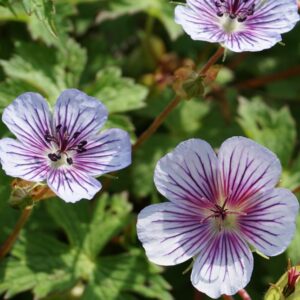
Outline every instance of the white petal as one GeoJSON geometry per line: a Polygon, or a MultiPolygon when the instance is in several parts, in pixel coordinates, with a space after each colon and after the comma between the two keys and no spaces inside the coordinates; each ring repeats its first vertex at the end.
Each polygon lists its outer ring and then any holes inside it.
{"type": "Polygon", "coordinates": [[[120,129],[109,129],[102,133],[98,138],[93,140],[89,140],[87,145],[85,146],[86,152],[80,153],[74,156],[74,167],[88,174],[93,176],[97,176],[114,171],[122,169],[126,167],[131,164],[131,145],[130,138],[127,132],[120,129]]]}
{"type": "Polygon", "coordinates": [[[49,167],[47,161],[46,155],[37,148],[34,148],[29,146],[25,146],[20,142],[16,140],[9,138],[5,138],[0,141],[0,162],[3,168],[7,175],[24,179],[24,180],[33,181],[39,182],[45,180],[49,167]]]}
{"type": "Polygon", "coordinates": [[[258,250],[268,256],[274,256],[283,252],[287,247],[291,241],[294,235],[296,227],[296,219],[299,209],[299,204],[297,199],[289,190],[281,188],[277,188],[275,189],[258,194],[244,203],[245,208],[242,210],[248,214],[239,218],[239,224],[241,232],[245,235],[245,239],[258,250]]]}
{"type": "Polygon", "coordinates": [[[222,145],[218,154],[222,179],[221,180],[222,188],[225,197],[229,197],[228,203],[235,204],[241,203],[256,193],[273,188],[278,182],[281,172],[281,167],[280,162],[273,152],[249,139],[242,137],[234,137],[226,140],[222,145]]]}
{"type": "Polygon", "coordinates": [[[103,125],[107,119],[108,112],[106,108],[98,99],[91,97],[80,91],[75,89],[68,89],[63,92],[59,97],[56,104],[54,114],[54,121],[55,127],[61,125],[63,131],[67,132],[68,136],[72,137],[75,133],[79,133],[78,138],[74,140],[75,145],[76,142],[84,139],[89,136],[93,135],[98,132],[103,125]]]}
{"type": "Polygon", "coordinates": [[[206,199],[206,200],[214,202],[218,195],[218,163],[216,155],[209,144],[199,139],[192,139],[181,143],[176,147],[174,151],[163,157],[158,163],[155,170],[154,181],[159,192],[171,201],[175,203],[183,203],[197,205],[206,199]]]}
{"type": "Polygon", "coordinates": [[[191,209],[188,207],[175,205],[175,204],[168,202],[169,203],[154,204],[143,209],[138,216],[137,227],[137,231],[138,237],[146,251],[146,254],[150,261],[160,265],[173,265],[181,263],[189,259],[194,256],[205,246],[210,235],[209,225],[201,223],[202,216],[200,211],[195,209],[191,209]]]}
{"type": "Polygon", "coordinates": [[[21,95],[17,98],[4,110],[3,114],[2,119],[12,133],[25,145],[32,148],[38,148],[42,150],[47,149],[48,145],[44,137],[47,130],[51,133],[51,125],[50,127],[51,118],[48,105],[45,99],[41,95],[34,93],[26,93],[21,95]]]}
{"type": "Polygon", "coordinates": [[[233,295],[246,286],[250,280],[253,268],[253,256],[245,242],[234,232],[221,231],[218,235],[211,239],[209,243],[198,255],[193,267],[191,276],[192,284],[200,291],[215,299],[219,297],[223,294],[229,295],[233,295]]]}
{"type": "Polygon", "coordinates": [[[77,170],[70,168],[61,168],[59,169],[53,169],[49,172],[47,180],[48,186],[62,199],[66,202],[74,203],[82,199],[92,199],[97,192],[101,189],[101,183],[94,178],[83,173],[77,170]]]}
{"type": "Polygon", "coordinates": [[[189,1],[187,6],[178,5],[175,9],[175,22],[181,25],[186,33],[191,36],[191,39],[212,42],[210,43],[216,42],[220,43],[224,41],[224,31],[221,30],[219,19],[215,10],[214,11],[213,2],[199,1],[189,1]]]}

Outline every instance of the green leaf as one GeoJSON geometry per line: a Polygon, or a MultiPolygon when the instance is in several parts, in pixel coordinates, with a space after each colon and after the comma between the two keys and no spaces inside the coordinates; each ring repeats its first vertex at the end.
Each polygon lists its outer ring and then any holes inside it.
{"type": "Polygon", "coordinates": [[[116,67],[109,67],[97,73],[96,79],[94,83],[86,87],[87,94],[92,95],[101,100],[107,107],[110,113],[123,112],[129,111],[141,108],[145,105],[144,101],[146,97],[148,92],[147,88],[139,84],[134,83],[133,79],[129,78],[123,78],[121,74],[121,70],[116,67]]]}
{"type": "Polygon", "coordinates": [[[55,9],[54,2],[51,0],[23,0],[23,4],[26,11],[29,15],[35,14],[35,15],[50,32],[54,35],[56,35],[56,30],[55,25],[53,19],[53,17],[55,13],[55,9]]]}
{"type": "Polygon", "coordinates": [[[35,226],[27,226],[9,257],[0,266],[0,294],[5,293],[6,299],[25,291],[32,290],[35,298],[40,299],[51,293],[61,293],[69,290],[64,299],[68,299],[78,282],[83,282],[82,288],[84,293],[81,299],[109,300],[122,299],[133,299],[132,293],[155,299],[172,299],[168,292],[169,286],[160,275],[161,269],[150,265],[140,250],[131,250],[127,253],[120,254],[113,256],[99,256],[108,245],[112,238],[118,234],[128,223],[131,218],[131,206],[127,201],[125,195],[115,195],[111,197],[105,194],[94,202],[84,201],[74,204],[67,204],[56,198],[48,200],[46,207],[53,219],[66,236],[67,241],[59,230],[54,231],[38,225],[43,224],[45,219],[39,218],[40,211],[36,211],[30,220],[35,226]]]}
{"type": "MultiPolygon", "coordinates": [[[[295,232],[295,235],[292,241],[287,250],[287,254],[291,261],[296,263],[300,262],[300,250],[299,252],[300,246],[300,234],[299,230],[295,232]]],[[[297,216],[296,224],[296,228],[300,228],[300,215],[297,216]]]]}
{"type": "Polygon", "coordinates": [[[103,196],[94,203],[93,213],[90,212],[91,207],[87,206],[86,203],[82,201],[74,205],[67,204],[62,201],[50,201],[46,204],[51,215],[58,225],[63,228],[68,237],[70,244],[74,247],[81,248],[81,251],[85,252],[90,258],[94,259],[108,242],[114,236],[130,221],[130,217],[131,205],[127,202],[125,197],[117,195],[110,197],[105,193],[103,196]]]}
{"type": "Polygon", "coordinates": [[[166,154],[171,150],[179,143],[180,139],[164,134],[157,134],[152,136],[150,140],[143,144],[136,153],[134,161],[132,166],[133,186],[133,190],[134,194],[138,197],[145,197],[151,194],[156,193],[156,189],[153,182],[153,176],[155,167],[159,159],[166,154]]]}
{"type": "Polygon", "coordinates": [[[292,117],[288,108],[284,107],[279,110],[276,110],[269,107],[259,99],[255,99],[251,101],[241,98],[238,110],[239,116],[238,122],[243,129],[246,135],[251,138],[262,144],[277,154],[283,165],[283,166],[287,166],[290,161],[292,153],[294,149],[296,138],[296,128],[294,119],[292,117]]]}
{"type": "Polygon", "coordinates": [[[129,292],[133,292],[145,296],[143,297],[165,300],[171,300],[172,298],[168,291],[170,287],[164,279],[159,276],[160,268],[151,265],[145,260],[144,256],[140,250],[134,249],[128,253],[115,256],[103,257],[98,260],[98,267],[94,279],[86,289],[82,297],[82,300],[98,299],[111,299],[118,300],[131,299],[129,292]]]}
{"type": "MultiPolygon", "coordinates": [[[[109,1],[108,5],[111,12],[117,16],[124,14],[136,13],[142,11],[157,19],[164,25],[170,36],[174,40],[182,34],[182,30],[180,26],[175,23],[174,18],[174,6],[169,1],[153,0],[145,0],[141,1],[129,0],[115,0],[113,1],[109,1]]],[[[111,15],[106,16],[111,18],[111,15]]]]}
{"type": "Polygon", "coordinates": [[[129,117],[123,115],[119,115],[115,114],[116,115],[111,114],[108,119],[103,128],[103,129],[114,128],[118,128],[122,129],[126,131],[130,134],[132,144],[136,141],[135,128],[132,122],[129,117]]]}
{"type": "Polygon", "coordinates": [[[11,101],[11,96],[17,95],[21,91],[25,90],[36,91],[42,94],[49,99],[51,103],[55,103],[56,100],[61,91],[70,87],[77,87],[81,74],[86,62],[86,52],[74,40],[68,40],[68,42],[57,50],[54,48],[48,48],[35,44],[31,44],[16,42],[16,53],[8,60],[0,60],[0,64],[8,78],[2,85],[2,93],[0,93],[0,103],[7,104],[7,95],[11,101]]]}

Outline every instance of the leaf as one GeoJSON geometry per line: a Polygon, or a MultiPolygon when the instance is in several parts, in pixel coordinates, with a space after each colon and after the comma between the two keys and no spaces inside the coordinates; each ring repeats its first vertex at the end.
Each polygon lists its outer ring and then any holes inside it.
{"type": "Polygon", "coordinates": [[[277,154],[283,165],[283,166],[287,166],[291,158],[291,156],[295,146],[296,136],[296,131],[295,122],[290,113],[289,108],[284,107],[279,110],[272,109],[265,104],[259,99],[255,99],[251,101],[241,98],[238,110],[239,116],[238,122],[243,129],[246,135],[252,139],[265,146],[277,154]]]}
{"type": "Polygon", "coordinates": [[[169,1],[153,0],[145,0],[141,1],[129,0],[116,0],[108,2],[108,7],[112,14],[111,15],[107,14],[103,19],[108,18],[119,16],[123,14],[130,14],[140,12],[142,11],[148,14],[152,17],[156,18],[164,25],[170,36],[174,40],[178,38],[183,32],[180,26],[175,23],[174,18],[174,6],[169,1]]]}
{"type": "Polygon", "coordinates": [[[135,128],[132,122],[129,117],[122,115],[115,115],[111,114],[108,119],[103,128],[103,129],[114,128],[118,128],[122,129],[126,131],[130,134],[132,144],[136,141],[135,128]]]}
{"type": "Polygon", "coordinates": [[[17,95],[21,91],[25,90],[36,91],[42,94],[49,99],[51,103],[55,103],[56,100],[61,91],[70,87],[77,87],[81,74],[86,62],[86,52],[74,40],[69,40],[64,46],[57,50],[53,48],[48,48],[34,44],[16,42],[16,53],[8,60],[0,60],[0,64],[8,78],[2,84],[2,93],[0,93],[0,103],[7,103],[7,95],[12,101],[11,96],[17,95]]]}
{"type": "Polygon", "coordinates": [[[37,18],[41,21],[43,25],[45,25],[48,30],[54,35],[56,35],[56,30],[55,25],[53,19],[53,17],[55,13],[55,9],[54,2],[51,0],[23,0],[23,4],[26,11],[29,15],[35,14],[37,18]]]}
{"type": "Polygon", "coordinates": [[[133,190],[134,194],[138,197],[145,197],[151,194],[156,193],[156,189],[153,182],[153,177],[154,171],[156,164],[160,158],[166,154],[172,149],[179,143],[180,139],[172,137],[168,135],[164,134],[157,134],[152,136],[150,140],[143,144],[136,153],[134,161],[132,166],[133,186],[133,190]]]}
{"type": "Polygon", "coordinates": [[[90,258],[94,259],[109,241],[114,236],[129,222],[130,218],[131,205],[127,202],[125,197],[117,195],[110,197],[105,193],[100,199],[96,200],[93,210],[82,201],[74,205],[67,204],[62,201],[56,201],[48,202],[47,205],[49,212],[58,225],[63,228],[68,237],[70,244],[74,247],[81,248],[81,251],[85,252],[90,258]]]}
{"type": "Polygon", "coordinates": [[[90,95],[94,96],[103,102],[107,107],[110,113],[124,112],[133,110],[141,108],[145,105],[144,101],[146,97],[148,92],[147,88],[139,84],[134,83],[133,79],[121,77],[121,70],[116,67],[109,67],[97,73],[96,79],[94,83],[86,87],[85,91],[90,95]]]}
{"type": "Polygon", "coordinates": [[[82,300],[98,299],[113,299],[117,300],[132,299],[137,299],[135,298],[131,298],[129,292],[133,292],[145,296],[143,297],[165,300],[173,299],[167,290],[171,288],[162,277],[158,276],[160,272],[160,268],[149,264],[145,259],[141,251],[137,249],[133,249],[128,253],[115,256],[102,257],[102,258],[98,260],[98,268],[93,281],[86,289],[82,297],[82,300]]]}
{"type": "MultiPolygon", "coordinates": [[[[300,250],[299,252],[300,246],[300,234],[299,230],[297,230],[292,241],[287,250],[287,254],[291,261],[295,263],[300,263],[300,250]]],[[[296,228],[300,228],[300,215],[298,215],[296,221],[296,228]]]]}
{"type": "MultiPolygon", "coordinates": [[[[125,195],[115,195],[110,197],[106,193],[93,203],[84,201],[74,204],[67,204],[56,198],[49,200],[46,204],[47,209],[54,220],[67,236],[67,241],[59,230],[51,231],[43,226],[39,227],[38,224],[43,224],[45,219],[38,218],[40,211],[35,211],[32,221],[35,225],[26,227],[11,254],[0,266],[0,294],[5,293],[5,298],[11,298],[15,295],[32,289],[35,299],[43,298],[50,293],[60,293],[72,290],[79,282],[85,283],[82,287],[84,294],[81,299],[109,300],[133,298],[132,293],[158,299],[172,299],[168,292],[169,286],[159,274],[161,272],[160,268],[150,265],[140,250],[131,250],[127,253],[120,254],[113,256],[98,256],[108,244],[128,223],[131,218],[131,206],[127,201],[125,195]]],[[[69,298],[67,293],[64,299],[69,298]]]]}

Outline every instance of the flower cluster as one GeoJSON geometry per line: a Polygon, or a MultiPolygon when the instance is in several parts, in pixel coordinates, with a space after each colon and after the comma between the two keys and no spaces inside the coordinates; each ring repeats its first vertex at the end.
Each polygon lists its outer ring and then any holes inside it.
{"type": "Polygon", "coordinates": [[[297,0],[202,0],[187,0],[187,6],[180,5],[176,7],[175,14],[175,21],[182,26],[186,33],[190,35],[192,39],[206,41],[214,43],[220,43],[225,47],[235,52],[252,51],[258,51],[269,48],[281,41],[281,34],[290,31],[299,20],[297,0]]]}
{"type": "Polygon", "coordinates": [[[168,154],[159,161],[156,167],[154,179],[157,188],[170,202],[155,204],[145,208],[138,216],[137,229],[138,236],[144,247],[148,258],[153,262],[160,265],[173,265],[181,263],[191,258],[195,259],[191,276],[192,283],[199,290],[214,298],[218,297],[223,294],[232,295],[247,285],[251,277],[253,266],[253,258],[249,245],[268,256],[274,256],[283,252],[291,241],[295,230],[295,221],[299,207],[297,199],[289,190],[282,188],[275,188],[281,173],[281,166],[279,161],[273,153],[249,139],[241,137],[234,137],[225,141],[222,145],[217,156],[209,144],[202,140],[194,139],[183,142],[172,152],[168,154]]]}
{"type": "Polygon", "coordinates": [[[107,119],[108,112],[103,104],[98,100],[88,96],[82,92],[74,89],[70,89],[63,92],[58,99],[52,116],[46,101],[41,95],[34,93],[24,93],[12,102],[3,112],[2,120],[18,139],[6,138],[0,140],[0,160],[2,167],[8,175],[30,181],[39,182],[47,181],[48,186],[61,198],[67,202],[75,202],[83,198],[90,199],[101,189],[101,183],[93,177],[127,167],[131,162],[131,145],[129,136],[125,131],[118,129],[109,129],[99,135],[99,131],[107,119]]]}

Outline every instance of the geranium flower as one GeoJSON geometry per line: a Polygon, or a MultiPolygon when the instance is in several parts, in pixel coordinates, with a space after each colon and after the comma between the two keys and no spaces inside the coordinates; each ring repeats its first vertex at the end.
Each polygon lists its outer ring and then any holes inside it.
{"type": "Polygon", "coordinates": [[[138,217],[137,228],[138,236],[144,247],[149,260],[160,265],[176,265],[194,257],[193,267],[191,277],[192,283],[197,289],[213,298],[217,298],[222,294],[232,295],[247,285],[250,279],[253,268],[253,257],[249,245],[267,256],[274,256],[283,252],[291,241],[295,230],[295,221],[299,206],[297,199],[289,190],[282,188],[274,188],[281,174],[281,165],[276,156],[269,150],[246,138],[240,137],[234,137],[225,141],[222,145],[217,156],[209,144],[199,139],[192,139],[182,143],[172,152],[163,157],[157,164],[154,177],[155,184],[160,193],[170,200],[169,202],[151,205],[142,210],[138,217]]]}
{"type": "Polygon", "coordinates": [[[281,34],[290,31],[299,20],[297,0],[187,0],[187,6],[180,5],[175,8],[175,21],[182,26],[185,31],[192,39],[206,41],[214,43],[220,43],[225,47],[235,52],[252,51],[260,51],[271,47],[281,40],[281,34]]]}
{"type": "Polygon", "coordinates": [[[34,93],[24,93],[12,102],[3,112],[2,120],[18,139],[5,138],[0,141],[0,161],[6,174],[15,177],[30,181],[38,182],[47,181],[48,186],[61,198],[67,202],[75,202],[83,198],[90,199],[101,189],[101,183],[93,177],[127,167],[131,162],[131,146],[129,136],[125,131],[118,129],[109,129],[99,135],[99,131],[107,119],[108,112],[103,104],[98,100],[88,96],[79,90],[67,89],[59,96],[52,116],[46,101],[41,95],[34,93]]]}

